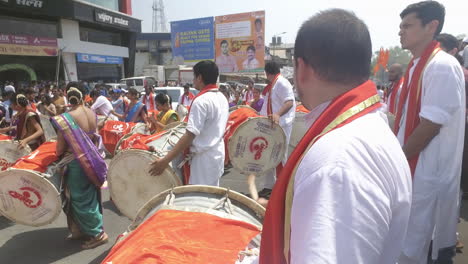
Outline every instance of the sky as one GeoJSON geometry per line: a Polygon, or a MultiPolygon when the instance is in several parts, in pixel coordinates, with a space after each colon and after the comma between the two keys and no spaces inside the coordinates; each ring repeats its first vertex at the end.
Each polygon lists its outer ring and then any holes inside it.
{"type": "MultiPolygon", "coordinates": [[[[391,0],[384,1],[354,0],[330,0],[326,1],[310,0],[238,0],[234,1],[212,0],[164,0],[164,4],[168,30],[170,30],[169,22],[211,16],[215,16],[262,10],[266,12],[265,28],[266,38],[270,44],[273,35],[285,32],[282,36],[283,43],[293,43],[300,25],[307,19],[319,11],[331,8],[340,8],[352,11],[366,23],[371,34],[373,50],[377,50],[381,47],[387,48],[400,45],[398,33],[400,19],[399,15],[406,6],[417,1],[391,0]]],[[[468,0],[439,0],[446,8],[445,24],[442,32],[457,36],[463,34],[468,35],[468,22],[466,18],[468,7],[468,0]]],[[[152,32],[152,6],[153,0],[132,0],[133,16],[142,20],[142,32],[152,32]]]]}

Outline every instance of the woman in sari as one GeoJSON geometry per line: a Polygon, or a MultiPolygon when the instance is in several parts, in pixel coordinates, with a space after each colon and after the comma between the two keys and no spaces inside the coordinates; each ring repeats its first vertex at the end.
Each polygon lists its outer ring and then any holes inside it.
{"type": "Polygon", "coordinates": [[[125,122],[142,123],[147,123],[147,112],[146,107],[143,103],[139,101],[139,95],[137,90],[133,88],[129,88],[131,89],[128,89],[128,95],[127,95],[130,101],[130,103],[124,115],[118,117],[125,117],[123,118],[125,122]]]}
{"type": "Polygon", "coordinates": [[[11,98],[12,102],[11,106],[13,110],[18,111],[14,119],[13,123],[16,124],[16,135],[15,139],[19,141],[20,147],[25,148],[23,147],[29,146],[33,150],[37,149],[44,141],[44,133],[40,121],[38,114],[29,107],[29,102],[25,95],[21,94],[17,94],[11,98]]]}
{"type": "Polygon", "coordinates": [[[155,98],[156,106],[159,113],[156,118],[152,114],[149,119],[151,126],[156,128],[155,133],[165,130],[166,126],[171,123],[179,121],[179,116],[175,111],[171,109],[171,99],[168,95],[163,93],[159,93],[155,98]]]}
{"type": "Polygon", "coordinates": [[[250,104],[250,106],[256,110],[258,112],[260,112],[262,108],[263,102],[264,104],[264,100],[265,99],[261,98],[261,90],[258,88],[254,88],[253,93],[253,100],[250,104]]]}
{"type": "Polygon", "coordinates": [[[45,115],[49,117],[55,116],[57,113],[56,107],[55,106],[52,102],[52,101],[51,97],[47,94],[43,94],[42,96],[41,94],[41,101],[37,106],[37,110],[43,115],[45,115]]]}
{"type": "Polygon", "coordinates": [[[57,129],[57,154],[61,159],[61,165],[66,168],[62,180],[65,187],[64,194],[66,202],[64,210],[67,216],[67,222],[70,234],[66,239],[79,239],[83,240],[82,249],[91,249],[108,242],[108,236],[103,230],[102,208],[100,188],[105,180],[107,172],[107,167],[103,158],[97,147],[100,142],[100,137],[97,133],[97,119],[95,113],[90,109],[84,106],[83,100],[85,91],[84,87],[75,83],[70,83],[67,88],[67,97],[72,109],[68,112],[51,118],[53,124],[57,129]]]}

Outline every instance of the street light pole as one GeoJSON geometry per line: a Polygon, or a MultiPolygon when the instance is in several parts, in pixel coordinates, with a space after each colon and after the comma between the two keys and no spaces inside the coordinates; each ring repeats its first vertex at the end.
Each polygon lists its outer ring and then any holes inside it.
{"type": "Polygon", "coordinates": [[[286,32],[280,32],[282,33],[278,33],[274,35],[273,34],[273,38],[274,38],[276,43],[272,43],[274,47],[273,52],[273,61],[275,60],[276,52],[277,40],[276,38],[281,35],[288,33],[286,32]]]}

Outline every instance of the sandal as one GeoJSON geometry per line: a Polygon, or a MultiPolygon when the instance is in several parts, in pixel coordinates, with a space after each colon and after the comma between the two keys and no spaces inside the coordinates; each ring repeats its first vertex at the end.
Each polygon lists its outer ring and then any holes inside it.
{"type": "Polygon", "coordinates": [[[83,243],[81,247],[83,248],[81,249],[92,249],[99,246],[104,244],[108,242],[108,235],[104,232],[101,233],[101,234],[83,243]]]}
{"type": "Polygon", "coordinates": [[[86,238],[88,236],[86,236],[82,234],[70,234],[64,239],[68,241],[73,240],[82,240],[86,238]]]}

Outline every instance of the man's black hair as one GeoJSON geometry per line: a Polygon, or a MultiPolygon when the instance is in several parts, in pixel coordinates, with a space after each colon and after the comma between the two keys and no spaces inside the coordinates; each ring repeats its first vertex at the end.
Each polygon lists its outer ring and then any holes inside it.
{"type": "Polygon", "coordinates": [[[265,64],[265,72],[269,74],[275,75],[279,73],[280,73],[280,66],[274,61],[270,61],[265,64]]]}
{"type": "Polygon", "coordinates": [[[212,84],[216,84],[219,75],[219,71],[217,65],[212,61],[208,60],[204,60],[197,63],[193,68],[193,70],[195,77],[201,76],[202,78],[203,83],[206,85],[212,84]]]}
{"type": "Polygon", "coordinates": [[[320,78],[327,81],[336,83],[358,85],[369,79],[372,51],[372,47],[370,35],[366,24],[353,13],[342,9],[330,9],[318,13],[303,23],[297,35],[295,43],[295,58],[297,64],[297,59],[301,58],[307,65],[311,67],[320,78]]]}
{"type": "Polygon", "coordinates": [[[439,23],[438,27],[435,33],[435,37],[441,33],[444,23],[445,13],[445,9],[443,5],[436,1],[423,1],[421,2],[415,3],[408,6],[399,14],[402,19],[409,14],[415,13],[417,17],[421,20],[423,26],[424,26],[434,20],[437,20],[439,23]]]}
{"type": "Polygon", "coordinates": [[[452,35],[446,33],[442,33],[437,36],[436,39],[441,45],[444,50],[447,51],[453,50],[454,48],[458,48],[459,44],[457,38],[452,35]]]}

